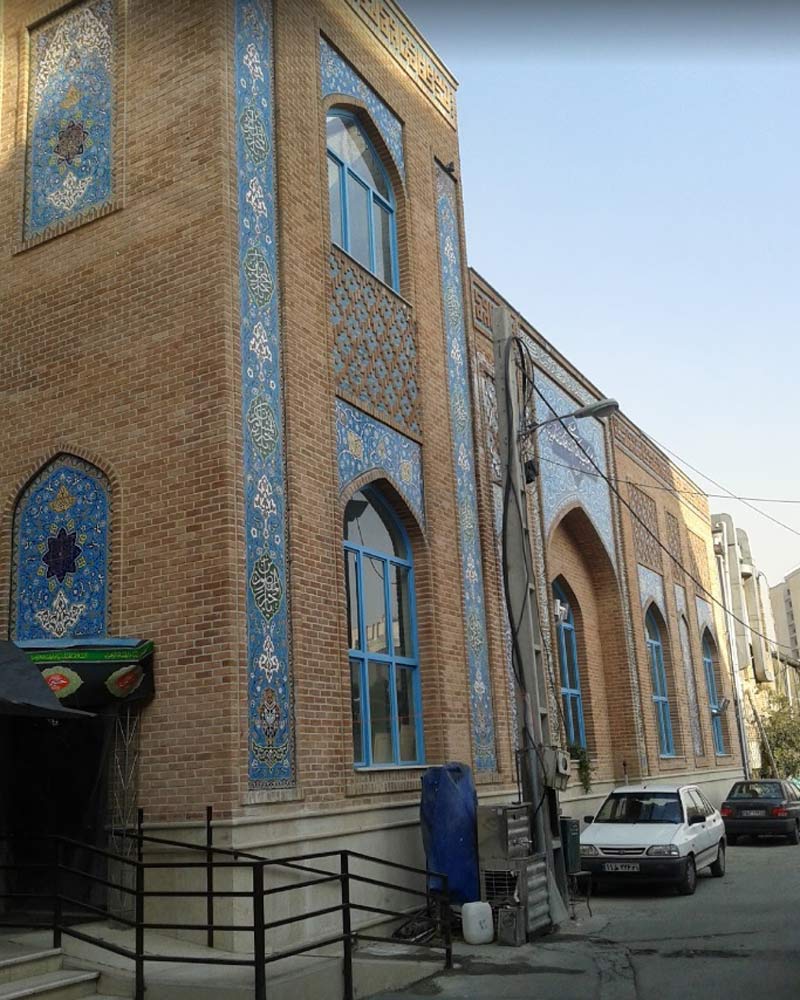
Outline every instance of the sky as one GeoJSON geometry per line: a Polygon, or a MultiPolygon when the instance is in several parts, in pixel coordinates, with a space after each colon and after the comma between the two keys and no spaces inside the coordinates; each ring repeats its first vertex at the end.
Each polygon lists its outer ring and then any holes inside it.
{"type": "MultiPolygon", "coordinates": [[[[796,411],[800,365],[800,129],[800,3],[757,2],[716,4],[548,0],[401,0],[402,7],[459,80],[458,107],[462,177],[469,263],[651,437],[737,495],[798,500],[798,504],[756,504],[797,531],[796,535],[733,500],[710,500],[714,512],[726,510],[749,535],[755,560],[773,585],[800,562],[800,423],[796,411]]],[[[710,492],[723,492],[689,469],[692,478],[710,492]]]]}

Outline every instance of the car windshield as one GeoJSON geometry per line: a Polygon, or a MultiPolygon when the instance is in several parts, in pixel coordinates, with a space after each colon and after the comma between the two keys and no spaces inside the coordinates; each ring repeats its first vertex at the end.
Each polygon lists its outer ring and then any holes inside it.
{"type": "Polygon", "coordinates": [[[740,782],[734,785],[728,797],[730,799],[783,799],[783,794],[782,787],[778,782],[764,781],[750,781],[746,782],[740,782]]]}
{"type": "Polygon", "coordinates": [[[595,819],[599,823],[656,823],[681,824],[683,817],[678,793],[658,792],[644,792],[616,793],[611,795],[602,806],[595,819]]]}

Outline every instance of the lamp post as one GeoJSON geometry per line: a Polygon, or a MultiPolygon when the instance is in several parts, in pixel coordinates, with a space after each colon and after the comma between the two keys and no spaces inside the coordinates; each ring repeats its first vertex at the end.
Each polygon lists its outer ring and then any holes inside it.
{"type": "Polygon", "coordinates": [[[533,805],[532,832],[537,851],[545,853],[550,891],[551,920],[555,924],[566,918],[566,909],[555,897],[566,892],[566,881],[563,852],[554,850],[554,823],[559,815],[556,789],[547,787],[547,778],[542,765],[545,751],[552,743],[548,709],[549,697],[542,667],[543,648],[527,512],[526,484],[535,478],[535,468],[529,461],[523,466],[520,455],[520,444],[542,426],[565,419],[603,416],[619,408],[615,400],[604,399],[585,406],[567,415],[521,425],[516,375],[511,364],[514,341],[507,312],[503,307],[495,307],[493,317],[493,338],[496,396],[504,503],[502,537],[504,589],[511,632],[523,797],[533,805]]]}

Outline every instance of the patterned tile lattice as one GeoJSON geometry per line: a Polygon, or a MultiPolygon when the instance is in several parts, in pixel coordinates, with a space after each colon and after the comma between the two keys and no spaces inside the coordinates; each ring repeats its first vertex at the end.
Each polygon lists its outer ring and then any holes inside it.
{"type": "Polygon", "coordinates": [[[238,181],[242,404],[246,547],[249,737],[249,777],[252,788],[279,787],[295,783],[292,691],[288,644],[285,485],[277,266],[273,105],[273,52],[271,7],[262,0],[235,0],[235,32],[236,143],[238,181]]]}
{"type": "Polygon", "coordinates": [[[469,668],[471,721],[474,762],[477,770],[490,771],[497,767],[484,598],[483,574],[478,517],[467,347],[464,311],[464,301],[455,182],[443,168],[436,166],[437,214],[451,423],[454,457],[460,550],[462,567],[467,651],[469,668]]]}
{"type": "Polygon", "coordinates": [[[323,97],[338,95],[355,98],[364,104],[381,135],[393,159],[403,181],[405,181],[405,168],[403,146],[403,127],[399,120],[348,63],[324,39],[320,39],[320,68],[323,97]]]}
{"type": "Polygon", "coordinates": [[[405,499],[420,524],[424,526],[424,510],[421,449],[417,443],[337,399],[336,408],[337,457],[340,490],[344,490],[356,478],[373,471],[385,474],[405,499]]]}
{"type": "Polygon", "coordinates": [[[662,553],[657,539],[659,535],[656,502],[645,492],[632,485],[629,488],[629,502],[635,515],[631,517],[636,561],[660,572],[662,568],[662,553]]]}
{"type": "Polygon", "coordinates": [[[491,332],[493,328],[493,310],[494,304],[490,298],[478,287],[473,282],[472,289],[473,315],[476,322],[486,331],[491,332]]]}
{"type": "Polygon", "coordinates": [[[14,556],[12,572],[11,633],[15,639],[24,640],[104,636],[107,631],[110,498],[109,484],[101,471],[80,459],[70,456],[60,456],[37,475],[27,487],[17,503],[14,522],[14,556]]]}
{"type": "Polygon", "coordinates": [[[708,550],[705,540],[694,532],[688,531],[689,568],[694,579],[701,584],[706,593],[710,590],[710,577],[708,559],[708,550]]]}
{"type": "Polygon", "coordinates": [[[420,437],[416,339],[411,307],[338,248],[332,246],[329,258],[330,320],[334,337],[333,359],[337,394],[405,433],[420,437]]]}
{"type": "Polygon", "coordinates": [[[680,528],[678,520],[675,516],[668,512],[666,514],[666,543],[668,550],[674,558],[670,560],[672,567],[672,572],[674,579],[680,583],[683,583],[683,572],[680,567],[683,563],[681,542],[680,537],[680,528]]]}
{"type": "Polygon", "coordinates": [[[43,235],[51,227],[80,221],[85,217],[93,217],[112,199],[112,114],[114,91],[114,3],[110,0],[88,0],[51,17],[31,30],[24,233],[26,241],[43,235]]]}
{"type": "MultiPolygon", "coordinates": [[[[616,555],[609,490],[606,480],[596,472],[598,468],[607,474],[607,464],[603,424],[592,418],[576,419],[568,418],[562,423],[552,422],[538,431],[540,467],[539,485],[542,498],[545,538],[562,514],[575,504],[582,507],[596,529],[612,561],[616,566],[616,555]]],[[[575,401],[546,375],[537,372],[537,385],[544,398],[536,399],[536,419],[541,423],[550,420],[554,413],[567,414],[575,409],[575,401]]]]}

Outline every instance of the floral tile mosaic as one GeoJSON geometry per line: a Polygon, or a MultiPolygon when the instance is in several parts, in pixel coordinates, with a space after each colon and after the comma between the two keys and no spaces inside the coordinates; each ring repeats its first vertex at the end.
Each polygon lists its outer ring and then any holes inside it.
{"type": "MultiPolygon", "coordinates": [[[[545,537],[564,511],[576,503],[583,508],[597,531],[612,561],[616,566],[616,552],[609,490],[606,480],[598,473],[592,460],[603,473],[608,473],[603,424],[594,418],[575,419],[569,418],[562,423],[554,421],[538,431],[541,491],[545,537]]],[[[576,401],[546,375],[537,372],[537,385],[545,399],[536,399],[536,419],[541,423],[551,419],[554,414],[568,414],[576,409],[576,401]]]]}
{"type": "Polygon", "coordinates": [[[384,472],[404,498],[421,526],[425,524],[421,452],[419,444],[341,400],[335,401],[338,473],[340,490],[344,490],[353,480],[371,471],[384,472]]]}
{"type": "Polygon", "coordinates": [[[320,66],[322,90],[323,97],[334,95],[350,96],[363,102],[385,142],[403,181],[405,181],[405,168],[403,148],[403,127],[399,120],[356,72],[325,39],[320,38],[320,66]]]}
{"type": "Polygon", "coordinates": [[[112,0],[86,0],[34,27],[30,33],[28,129],[24,223],[24,240],[34,239],[55,225],[72,222],[107,205],[112,198],[112,118],[114,94],[114,33],[115,7],[112,0]]]}
{"type": "Polygon", "coordinates": [[[271,6],[261,0],[235,0],[235,32],[236,137],[238,181],[242,401],[246,546],[249,734],[249,779],[252,788],[283,787],[295,782],[292,680],[289,661],[286,551],[286,508],[277,262],[273,106],[273,32],[271,6]]]}
{"type": "Polygon", "coordinates": [[[107,633],[110,496],[108,482],[100,470],[75,457],[61,456],[37,475],[22,494],[15,511],[11,606],[11,635],[18,640],[54,639],[103,636],[107,633]]]}
{"type": "Polygon", "coordinates": [[[467,649],[469,670],[472,737],[475,769],[485,771],[496,770],[497,765],[484,596],[484,587],[477,504],[473,431],[464,307],[464,301],[455,182],[441,166],[436,167],[437,216],[448,372],[449,399],[455,475],[467,649]]]}
{"type": "Polygon", "coordinates": [[[334,339],[333,359],[337,393],[393,425],[402,432],[420,436],[416,338],[410,306],[338,248],[332,248],[329,257],[330,321],[334,339]]]}
{"type": "Polygon", "coordinates": [[[704,750],[700,719],[697,689],[688,626],[688,616],[685,589],[680,585],[674,584],[675,602],[678,614],[678,621],[682,658],[686,688],[693,747],[695,755],[699,757],[704,755],[704,750]]]}
{"type": "Polygon", "coordinates": [[[711,604],[697,595],[695,599],[699,634],[702,635],[706,628],[707,628],[716,642],[716,634],[713,611],[711,604]]]}

